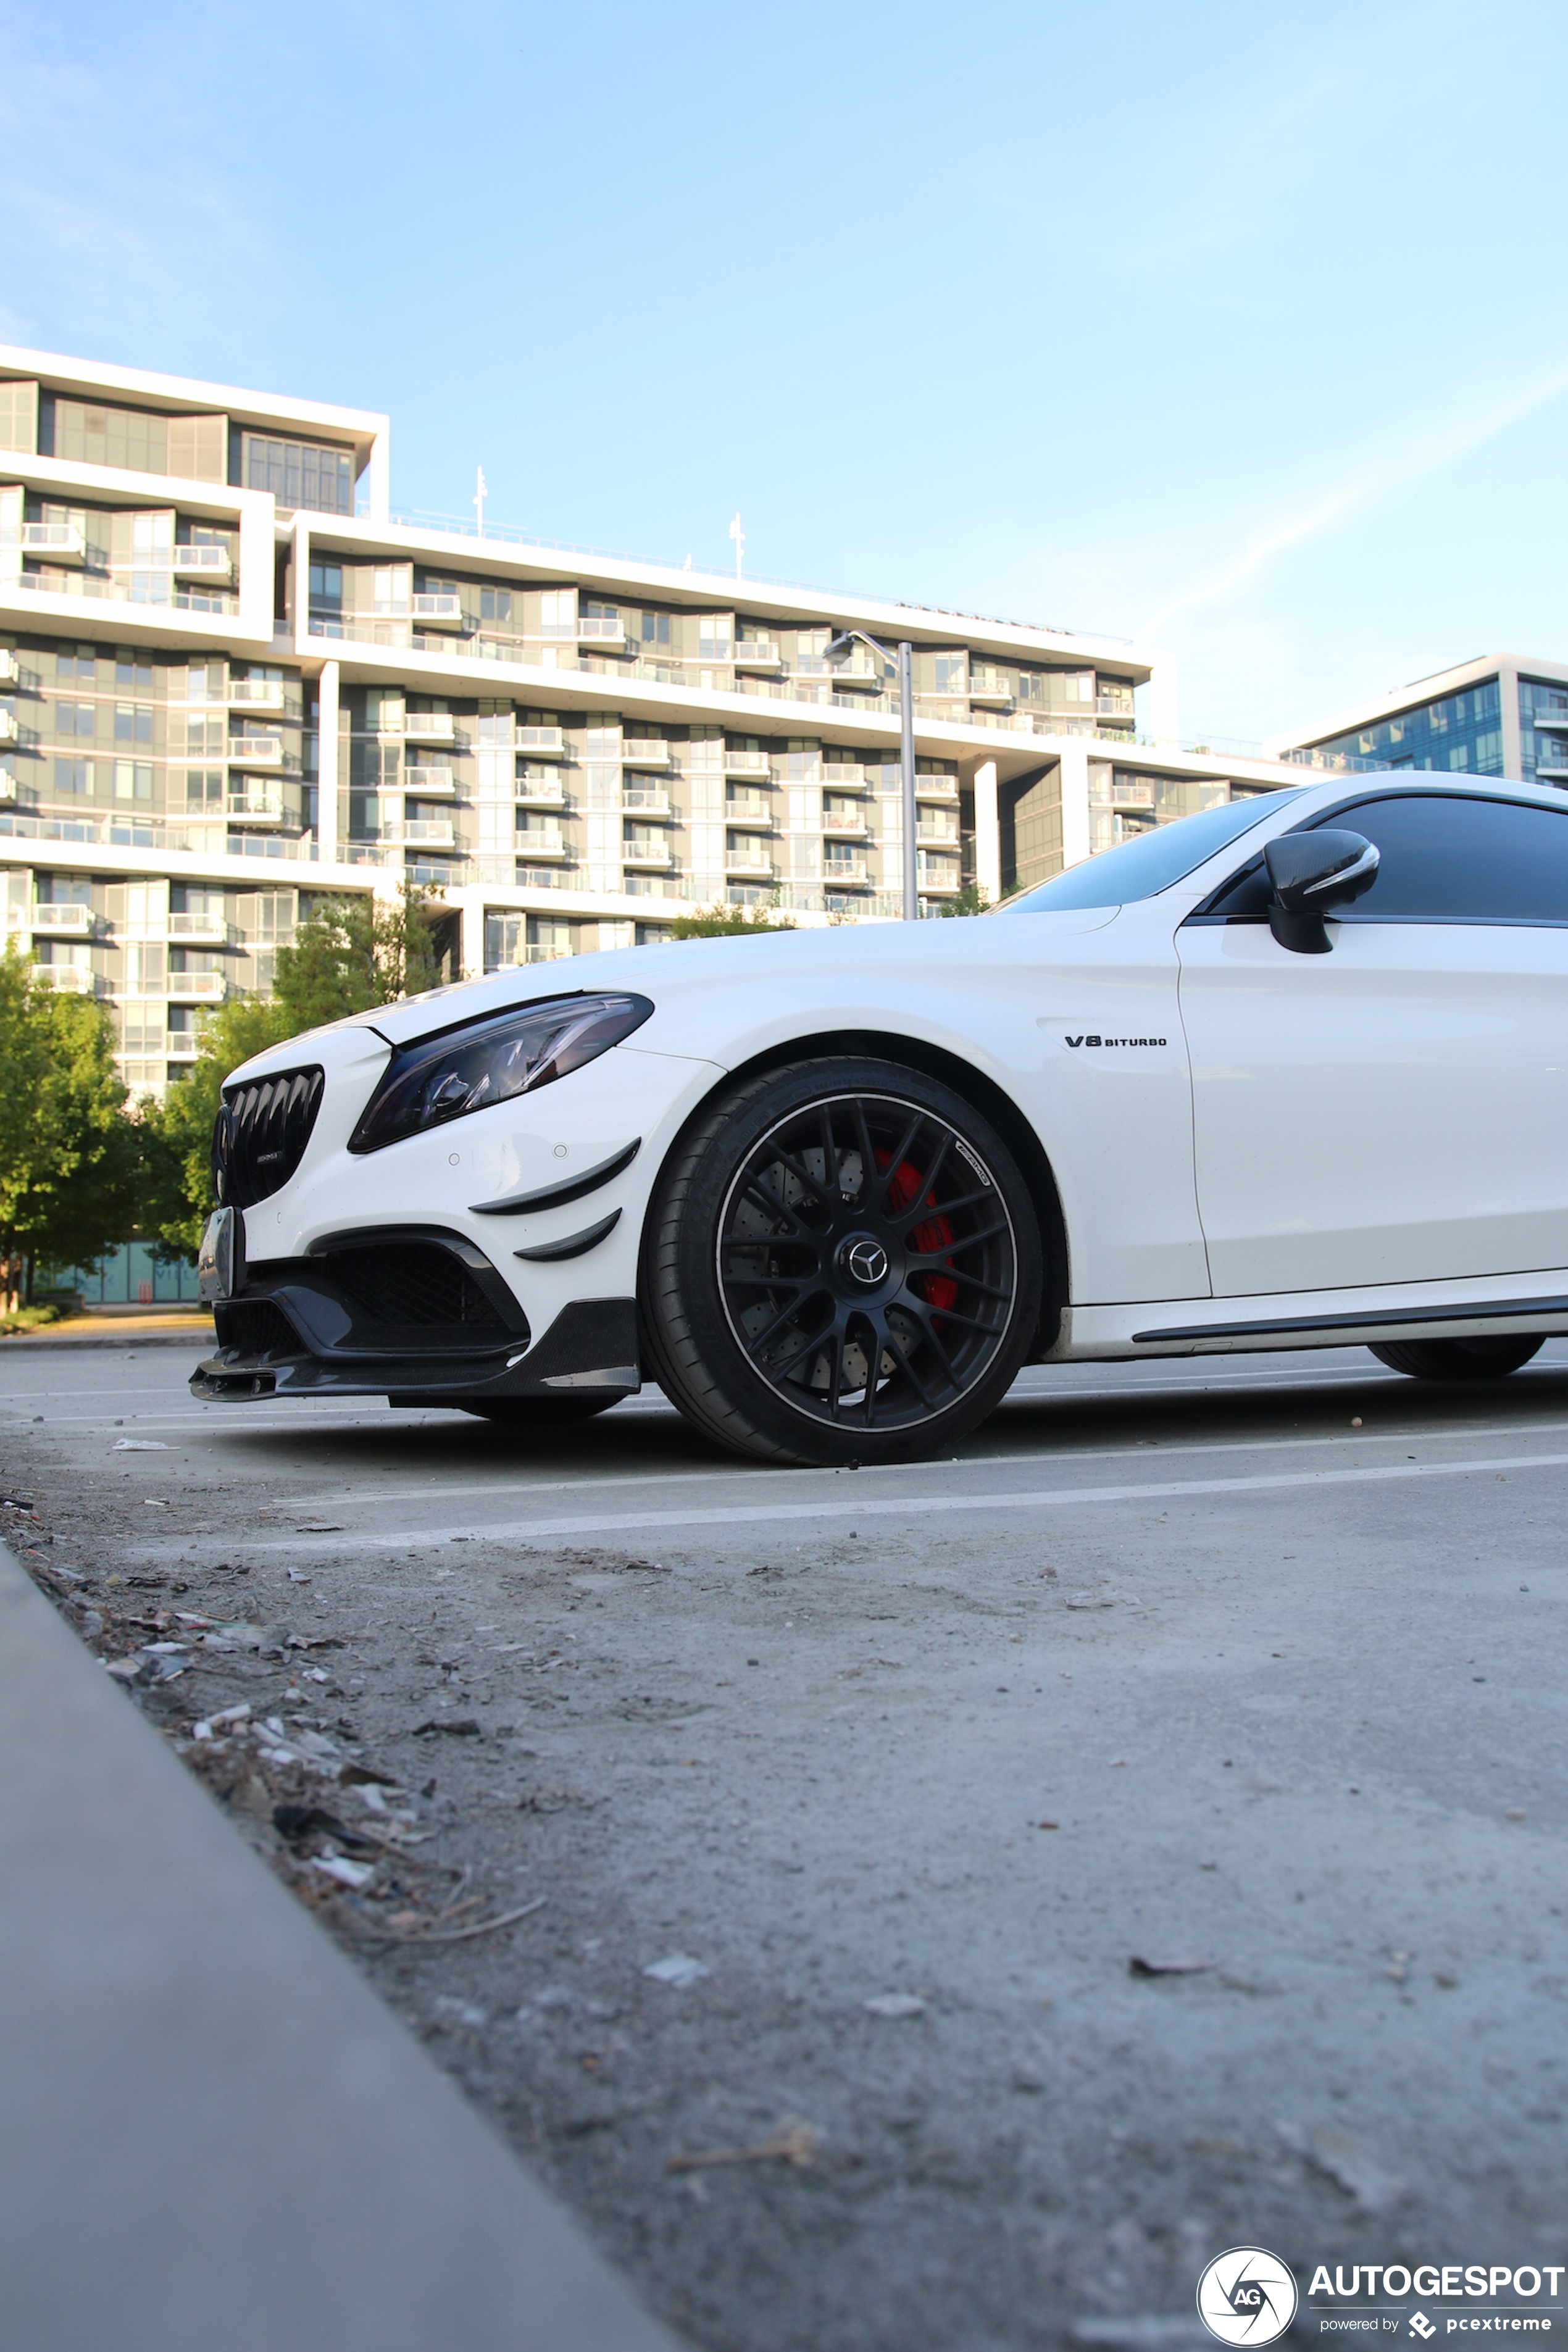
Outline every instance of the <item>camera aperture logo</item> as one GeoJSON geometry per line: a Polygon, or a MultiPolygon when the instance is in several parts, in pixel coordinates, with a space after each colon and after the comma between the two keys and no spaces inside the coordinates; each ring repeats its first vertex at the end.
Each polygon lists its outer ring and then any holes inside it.
{"type": "Polygon", "coordinates": [[[1205,2269],[1198,2284],[1197,2308],[1205,2326],[1219,2342],[1230,2347],[1257,2347],[1270,2345],[1285,2334],[1294,2319],[1298,2300],[1297,2284],[1289,2268],[1273,2253],[1257,2247],[1236,2247],[1215,2257],[1205,2269]]]}

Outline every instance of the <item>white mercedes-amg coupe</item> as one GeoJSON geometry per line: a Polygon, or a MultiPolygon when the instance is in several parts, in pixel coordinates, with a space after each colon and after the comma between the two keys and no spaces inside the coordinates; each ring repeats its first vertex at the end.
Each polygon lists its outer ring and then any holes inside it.
{"type": "Polygon", "coordinates": [[[214,1137],[215,1212],[202,1256],[219,1344],[191,1383],[203,1399],[371,1393],[528,1426],[588,1416],[654,1379],[689,1421],[728,1447],[773,1462],[871,1465],[947,1450],[996,1405],[1024,1364],[1365,1344],[1389,1366],[1430,1380],[1506,1374],[1568,1325],[1568,798],[1542,787],[1390,772],[1273,793],[1212,809],[1101,854],[983,919],[774,933],[601,954],[491,976],[356,1016],[264,1054],[232,1075],[214,1137]]]}

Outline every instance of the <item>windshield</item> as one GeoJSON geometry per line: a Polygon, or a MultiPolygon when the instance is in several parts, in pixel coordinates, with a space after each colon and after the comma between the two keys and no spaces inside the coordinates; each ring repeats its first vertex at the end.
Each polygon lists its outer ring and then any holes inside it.
{"type": "Polygon", "coordinates": [[[1179,881],[1249,829],[1262,822],[1273,809],[1300,796],[1300,787],[1248,796],[1152,829],[1115,848],[1092,856],[1037,887],[1005,902],[996,913],[1037,912],[1112,907],[1147,899],[1179,881]]]}

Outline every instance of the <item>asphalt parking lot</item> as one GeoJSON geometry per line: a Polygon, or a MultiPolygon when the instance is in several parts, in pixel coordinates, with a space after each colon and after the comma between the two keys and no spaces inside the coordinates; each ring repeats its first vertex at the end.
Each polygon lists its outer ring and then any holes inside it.
{"type": "Polygon", "coordinates": [[[385,1777],[363,1782],[489,1918],[532,1906],[514,1927],[420,1949],[343,1933],[387,1998],[692,2342],[744,2352],[1049,2346],[1078,2326],[1187,2316],[1202,2263],[1238,2242],[1271,2247],[1305,2274],[1316,2263],[1557,2261],[1567,2100],[1563,1504],[1568,1494],[1568,1341],[1500,1384],[1440,1390],[1388,1374],[1363,1352],[1032,1372],[956,1461],[866,1473],[760,1470],[713,1454],[650,1391],[590,1425],[526,1444],[462,1416],[336,1405],[195,1406],[171,1348],[0,1353],[5,1488],[36,1500],[79,1606],[135,1591],[149,1610],[264,1628],[260,1648],[195,1647],[142,1702],[172,1727],[240,1705],[335,1777],[346,1759],[385,1777]]]}

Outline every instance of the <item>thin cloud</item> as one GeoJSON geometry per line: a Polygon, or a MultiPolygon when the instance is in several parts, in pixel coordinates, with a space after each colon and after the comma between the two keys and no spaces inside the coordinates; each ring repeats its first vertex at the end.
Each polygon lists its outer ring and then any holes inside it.
{"type": "Polygon", "coordinates": [[[1568,392],[1568,363],[1563,364],[1522,391],[1477,412],[1474,407],[1427,430],[1395,458],[1368,461],[1352,479],[1265,528],[1231,556],[1202,574],[1150,617],[1144,634],[1159,637],[1187,613],[1233,600],[1280,558],[1361,510],[1384,501],[1447,468],[1489,441],[1568,392]]]}

